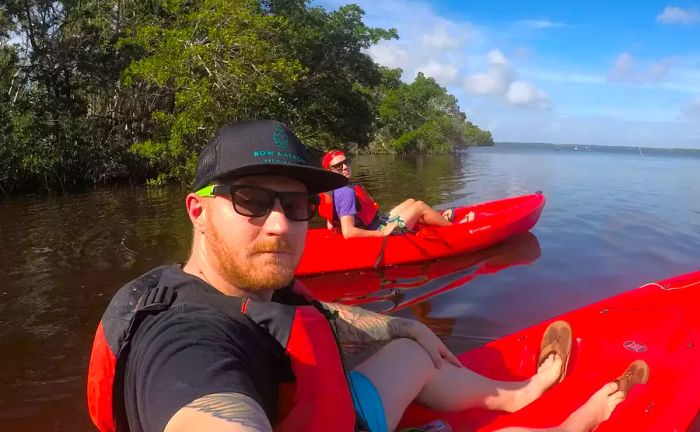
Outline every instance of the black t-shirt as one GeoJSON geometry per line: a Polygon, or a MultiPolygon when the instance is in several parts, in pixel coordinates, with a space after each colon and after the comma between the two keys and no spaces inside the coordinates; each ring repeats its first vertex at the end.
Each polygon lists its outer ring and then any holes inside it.
{"type": "MultiPolygon", "coordinates": [[[[139,326],[132,340],[132,347],[125,364],[124,397],[127,418],[131,432],[160,432],[178,410],[200,397],[217,393],[238,393],[246,395],[257,401],[265,411],[270,421],[274,423],[277,406],[279,384],[294,381],[290,363],[282,347],[268,332],[245,320],[237,321],[215,309],[199,305],[179,304],[166,311],[146,317],[139,326]]],[[[179,266],[175,265],[163,272],[162,278],[168,278],[167,284],[172,287],[183,284],[212,293],[222,294],[200,279],[183,272],[179,266]]],[[[310,304],[304,297],[293,292],[290,286],[276,291],[272,301],[293,305],[310,304]]]]}

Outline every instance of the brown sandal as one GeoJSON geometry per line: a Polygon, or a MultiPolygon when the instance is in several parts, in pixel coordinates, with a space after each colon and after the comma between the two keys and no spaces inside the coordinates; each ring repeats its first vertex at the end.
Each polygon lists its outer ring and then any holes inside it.
{"type": "Polygon", "coordinates": [[[636,360],[630,364],[622,375],[618,377],[615,381],[618,385],[618,391],[623,392],[625,399],[630,391],[636,384],[646,384],[649,377],[649,365],[643,360],[636,360]]]}
{"type": "Polygon", "coordinates": [[[571,351],[573,336],[572,330],[569,324],[564,321],[554,321],[545,330],[541,344],[540,351],[537,364],[538,368],[551,354],[557,354],[563,362],[559,379],[555,383],[559,383],[565,378],[571,351]]]}
{"type": "Polygon", "coordinates": [[[454,216],[454,209],[450,208],[443,210],[440,213],[440,214],[443,218],[449,222],[453,222],[454,216]]]}

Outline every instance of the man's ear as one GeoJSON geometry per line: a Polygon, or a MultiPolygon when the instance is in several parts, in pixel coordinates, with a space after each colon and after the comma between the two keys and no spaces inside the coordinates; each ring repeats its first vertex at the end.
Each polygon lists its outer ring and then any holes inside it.
{"type": "Polygon", "coordinates": [[[188,215],[195,231],[200,233],[204,233],[205,225],[206,208],[203,197],[201,197],[195,193],[189,193],[186,198],[186,207],[188,215]]]}

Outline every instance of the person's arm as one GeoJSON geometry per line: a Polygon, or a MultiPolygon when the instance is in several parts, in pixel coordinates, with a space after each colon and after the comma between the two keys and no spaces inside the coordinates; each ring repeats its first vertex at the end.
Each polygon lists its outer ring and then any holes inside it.
{"type": "Polygon", "coordinates": [[[334,303],[322,303],[324,307],[337,313],[336,330],[341,341],[347,343],[368,343],[378,341],[384,341],[397,338],[407,338],[412,339],[422,346],[431,357],[436,367],[441,367],[442,357],[461,368],[461,363],[447,348],[441,340],[425,325],[417,321],[396,317],[391,317],[375,313],[361,308],[334,303]]]}
{"type": "Polygon", "coordinates": [[[165,427],[164,432],[271,432],[272,428],[266,416],[264,411],[256,401],[249,397],[238,393],[219,393],[204,396],[195,400],[179,410],[170,420],[165,427]]]}
{"type": "Polygon", "coordinates": [[[339,218],[341,231],[345,239],[354,238],[379,237],[383,237],[390,234],[394,227],[393,226],[380,230],[367,230],[355,226],[355,218],[357,214],[357,208],[356,203],[357,197],[353,188],[345,187],[336,190],[334,193],[334,204],[335,212],[339,218]]]}
{"type": "Polygon", "coordinates": [[[340,216],[340,222],[342,234],[345,239],[353,238],[366,237],[383,237],[388,234],[385,234],[384,230],[368,230],[356,227],[355,224],[355,216],[353,215],[340,216]]]}

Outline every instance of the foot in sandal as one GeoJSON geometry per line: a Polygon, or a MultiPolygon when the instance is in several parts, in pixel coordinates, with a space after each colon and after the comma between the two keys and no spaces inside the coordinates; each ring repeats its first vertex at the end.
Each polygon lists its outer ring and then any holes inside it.
{"type": "Polygon", "coordinates": [[[451,207],[440,212],[441,216],[445,218],[448,222],[452,222],[454,218],[454,211],[451,207]]]}
{"type": "Polygon", "coordinates": [[[608,383],[591,396],[588,401],[569,416],[562,426],[563,430],[575,432],[585,432],[593,430],[601,423],[609,418],[616,406],[624,400],[635,385],[640,384],[644,384],[648,381],[649,375],[649,368],[646,362],[642,360],[637,360],[629,365],[625,372],[613,382],[608,383]]]}
{"type": "Polygon", "coordinates": [[[546,328],[540,346],[540,352],[537,363],[538,367],[537,372],[512,402],[506,411],[516,411],[529,404],[538,398],[547,390],[564,379],[571,351],[573,337],[571,327],[564,321],[554,321],[546,328]]]}

